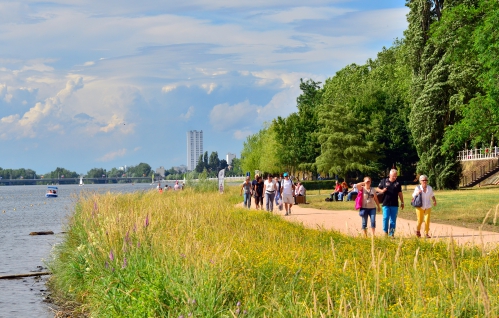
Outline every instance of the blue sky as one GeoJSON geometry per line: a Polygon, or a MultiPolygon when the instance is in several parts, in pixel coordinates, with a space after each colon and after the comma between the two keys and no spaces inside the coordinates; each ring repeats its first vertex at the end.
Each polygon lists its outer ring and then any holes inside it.
{"type": "Polygon", "coordinates": [[[407,25],[405,1],[332,1],[258,0],[116,1],[74,0],[42,2],[0,0],[0,145],[2,152],[0,168],[31,168],[40,174],[62,167],[82,174],[95,167],[109,168],[146,162],[154,169],[160,166],[168,168],[186,163],[186,131],[191,130],[204,130],[204,150],[217,152],[222,159],[229,152],[239,155],[245,138],[279,115],[286,116],[295,111],[300,78],[323,81],[348,64],[365,62],[402,35],[407,25]]]}

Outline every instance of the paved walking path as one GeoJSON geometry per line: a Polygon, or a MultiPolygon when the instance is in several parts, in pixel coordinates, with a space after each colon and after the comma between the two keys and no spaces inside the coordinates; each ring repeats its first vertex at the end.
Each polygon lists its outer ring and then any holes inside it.
{"type": "MultiPolygon", "coordinates": [[[[321,228],[338,231],[351,236],[359,236],[363,235],[361,228],[361,219],[356,210],[325,210],[310,208],[306,205],[293,205],[291,216],[284,216],[285,211],[280,211],[275,207],[273,213],[277,214],[290,221],[301,223],[307,227],[314,228],[321,228]]],[[[482,231],[456,226],[431,222],[430,229],[431,240],[445,240],[452,237],[459,244],[470,244],[483,245],[486,247],[491,247],[496,246],[499,242],[499,233],[494,232],[482,231]]],[[[398,217],[395,237],[408,237],[415,236],[417,222],[398,217]]],[[[378,213],[376,216],[376,236],[384,236],[382,229],[382,215],[378,213]]],[[[367,224],[370,226],[370,219],[367,224]]],[[[424,230],[424,223],[421,229],[424,230]]],[[[255,208],[254,203],[251,208],[255,208]]],[[[368,234],[372,230],[368,229],[368,234]]]]}

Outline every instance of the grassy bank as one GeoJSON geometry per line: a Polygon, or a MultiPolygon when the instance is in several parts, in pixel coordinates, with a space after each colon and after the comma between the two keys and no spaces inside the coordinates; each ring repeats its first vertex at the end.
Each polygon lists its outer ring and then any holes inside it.
{"type": "MultiPolygon", "coordinates": [[[[483,188],[475,188],[463,190],[445,191],[435,191],[435,195],[438,203],[436,207],[432,208],[432,222],[456,225],[476,229],[482,228],[483,230],[499,232],[499,212],[498,208],[499,200],[499,187],[485,187],[483,188]]],[[[316,191],[307,191],[307,201],[309,204],[302,207],[307,207],[332,210],[354,210],[354,202],[325,202],[324,199],[329,196],[330,191],[316,191]]],[[[415,210],[409,205],[414,191],[414,186],[409,186],[407,190],[403,192],[406,204],[405,210],[399,210],[399,216],[407,219],[416,220],[415,210]]]]}
{"type": "Polygon", "coordinates": [[[53,273],[51,283],[58,296],[82,305],[77,309],[94,317],[367,317],[456,317],[495,316],[499,315],[499,250],[483,251],[479,248],[456,247],[450,243],[419,240],[362,239],[345,236],[335,232],[311,230],[261,211],[251,211],[233,207],[240,200],[239,189],[228,188],[228,194],[198,193],[188,190],[182,192],[88,195],[80,199],[64,240],[54,251],[55,258],[49,266],[53,273]]]}

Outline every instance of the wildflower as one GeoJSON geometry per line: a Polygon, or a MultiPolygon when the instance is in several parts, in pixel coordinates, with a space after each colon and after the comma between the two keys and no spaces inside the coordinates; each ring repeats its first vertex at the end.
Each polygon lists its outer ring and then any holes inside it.
{"type": "Polygon", "coordinates": [[[89,272],[90,270],[90,268],[88,266],[86,269],[86,272],[89,272]]]}
{"type": "Polygon", "coordinates": [[[98,203],[94,201],[94,211],[96,211],[98,209],[97,204],[98,203]]]}
{"type": "Polygon", "coordinates": [[[127,261],[126,257],[124,257],[123,262],[122,268],[126,268],[127,266],[127,261]]]}
{"type": "Polygon", "coordinates": [[[241,303],[239,300],[236,305],[238,307],[242,306],[241,305],[241,303]]]}
{"type": "Polygon", "coordinates": [[[129,232],[128,230],[125,237],[125,242],[129,243],[128,242],[130,241],[129,232]]]}
{"type": "Polygon", "coordinates": [[[137,248],[140,248],[140,242],[137,242],[137,248]]]}
{"type": "Polygon", "coordinates": [[[197,303],[195,299],[193,299],[191,303],[194,305],[197,303]]]}
{"type": "Polygon", "coordinates": [[[235,312],[236,316],[237,315],[240,313],[240,309],[238,307],[235,312]]]}
{"type": "Polygon", "coordinates": [[[137,227],[135,223],[133,227],[133,232],[135,233],[137,229],[137,227]]]}
{"type": "Polygon", "coordinates": [[[149,220],[148,213],[145,220],[145,226],[143,227],[148,227],[149,223],[149,220]]]}
{"type": "Polygon", "coordinates": [[[109,268],[109,265],[107,261],[105,263],[105,268],[109,268]]]}
{"type": "Polygon", "coordinates": [[[180,256],[181,258],[185,258],[187,256],[185,254],[181,254],[180,256]]]}
{"type": "Polygon", "coordinates": [[[113,251],[111,248],[109,255],[110,260],[113,261],[114,261],[114,256],[113,251]]]}
{"type": "Polygon", "coordinates": [[[243,315],[246,315],[248,313],[247,310],[244,310],[243,313],[243,315]]]}

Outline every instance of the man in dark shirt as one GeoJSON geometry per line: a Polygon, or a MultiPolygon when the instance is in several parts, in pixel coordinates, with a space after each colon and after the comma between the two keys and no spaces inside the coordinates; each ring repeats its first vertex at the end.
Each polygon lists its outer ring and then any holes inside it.
{"type": "Polygon", "coordinates": [[[380,183],[378,187],[378,192],[384,194],[383,201],[383,221],[382,219],[383,227],[383,231],[388,235],[393,238],[396,226],[396,221],[398,213],[398,201],[400,198],[401,209],[404,210],[404,201],[402,192],[401,185],[397,180],[397,169],[392,169],[389,174],[389,178],[383,179],[380,183]]]}

